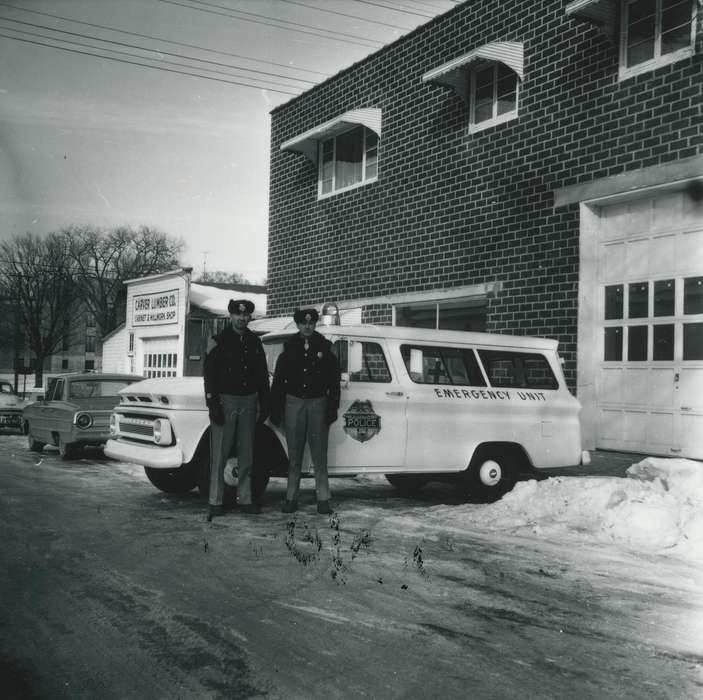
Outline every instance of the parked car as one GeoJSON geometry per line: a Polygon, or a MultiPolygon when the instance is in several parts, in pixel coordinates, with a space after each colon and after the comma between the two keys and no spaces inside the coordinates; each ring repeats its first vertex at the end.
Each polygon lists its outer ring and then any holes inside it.
{"type": "Polygon", "coordinates": [[[21,432],[23,427],[23,408],[30,403],[19,396],[10,382],[4,381],[0,381],[0,429],[14,429],[21,432]]]}
{"type": "Polygon", "coordinates": [[[40,452],[46,444],[57,446],[63,460],[78,457],[84,446],[100,446],[109,438],[109,418],[113,409],[119,402],[118,391],[144,378],[133,375],[85,373],[60,375],[51,379],[44,398],[24,407],[23,416],[30,450],[40,452]]]}
{"type": "MultiPolygon", "coordinates": [[[[581,450],[580,404],[566,387],[555,340],[480,333],[364,325],[353,326],[321,325],[317,329],[332,342],[342,370],[340,417],[329,429],[329,476],[351,476],[361,473],[382,473],[400,492],[411,493],[433,479],[451,481],[475,500],[495,501],[513,486],[520,471],[578,465],[588,455],[581,450]]],[[[150,481],[166,492],[185,492],[197,486],[206,496],[209,473],[209,424],[201,377],[169,379],[149,379],[123,389],[111,421],[112,438],[105,445],[106,456],[143,465],[150,481]]],[[[269,422],[257,429],[252,489],[255,499],[263,493],[270,477],[287,475],[286,433],[269,422]]],[[[270,371],[292,332],[263,335],[270,371]]],[[[224,476],[232,499],[236,485],[236,455],[232,455],[224,476]]],[[[308,476],[313,472],[308,454],[303,467],[308,476]]]]}

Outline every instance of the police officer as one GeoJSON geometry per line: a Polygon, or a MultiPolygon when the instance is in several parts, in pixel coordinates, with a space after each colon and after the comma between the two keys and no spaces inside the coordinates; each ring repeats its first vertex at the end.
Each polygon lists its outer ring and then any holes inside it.
{"type": "Polygon", "coordinates": [[[272,387],[271,421],[278,426],[284,418],[289,456],[289,469],[286,499],[282,505],[282,511],[288,513],[296,511],[301,475],[302,460],[306,441],[309,445],[315,471],[317,511],[323,514],[331,513],[327,465],[327,454],[329,425],[337,419],[340,397],[340,370],[330,342],[314,329],[320,316],[315,309],[305,309],[294,312],[294,319],[299,332],[285,343],[283,351],[277,360],[272,387]]]}
{"type": "Polygon", "coordinates": [[[253,514],[261,513],[260,505],[252,502],[251,477],[256,423],[265,421],[270,411],[270,392],[267,363],[261,340],[247,327],[255,307],[251,300],[229,300],[228,309],[231,323],[213,338],[204,362],[204,386],[210,421],[210,479],[208,520],[223,514],[224,468],[236,437],[238,464],[238,501],[242,511],[253,514]]]}

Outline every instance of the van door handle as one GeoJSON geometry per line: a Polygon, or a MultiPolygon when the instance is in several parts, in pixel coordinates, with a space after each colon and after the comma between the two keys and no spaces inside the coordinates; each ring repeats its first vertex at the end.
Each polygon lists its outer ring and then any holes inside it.
{"type": "Polygon", "coordinates": [[[402,391],[390,391],[385,393],[387,396],[396,397],[400,397],[404,396],[404,392],[402,391]]]}

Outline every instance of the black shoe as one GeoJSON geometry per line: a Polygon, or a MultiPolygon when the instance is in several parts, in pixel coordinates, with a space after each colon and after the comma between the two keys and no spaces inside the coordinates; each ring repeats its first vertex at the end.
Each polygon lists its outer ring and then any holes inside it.
{"type": "Polygon", "coordinates": [[[332,514],[333,510],[330,506],[329,501],[319,501],[317,504],[317,512],[320,514],[332,514]]]}
{"type": "Polygon", "coordinates": [[[251,504],[244,504],[240,505],[240,509],[242,513],[249,514],[259,514],[263,511],[260,505],[253,503],[251,504]]]}
{"type": "Polygon", "coordinates": [[[293,501],[283,500],[281,507],[281,512],[286,513],[294,513],[297,509],[297,502],[293,501]]]}
{"type": "Polygon", "coordinates": [[[223,505],[214,505],[210,504],[207,519],[208,522],[211,522],[214,517],[219,517],[225,515],[225,510],[223,505]]]}

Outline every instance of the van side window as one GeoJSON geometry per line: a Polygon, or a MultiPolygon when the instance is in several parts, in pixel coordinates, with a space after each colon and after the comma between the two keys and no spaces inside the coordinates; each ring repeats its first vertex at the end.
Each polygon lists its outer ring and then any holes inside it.
{"type": "MultiPolygon", "coordinates": [[[[390,371],[382,348],[378,343],[354,341],[361,345],[361,370],[348,373],[350,381],[355,382],[388,383],[392,381],[390,371]]],[[[349,372],[349,349],[347,340],[338,340],[333,343],[333,351],[338,359],[341,372],[349,372]]]]}
{"type": "Polygon", "coordinates": [[[409,345],[401,345],[401,352],[407,372],[413,382],[421,384],[444,384],[466,386],[487,386],[473,350],[468,348],[462,348],[409,345]]]}
{"type": "Polygon", "coordinates": [[[481,361],[488,376],[491,386],[495,387],[518,388],[551,389],[558,389],[558,382],[546,358],[542,355],[534,353],[521,353],[506,351],[496,351],[483,349],[478,351],[481,361]]]}

